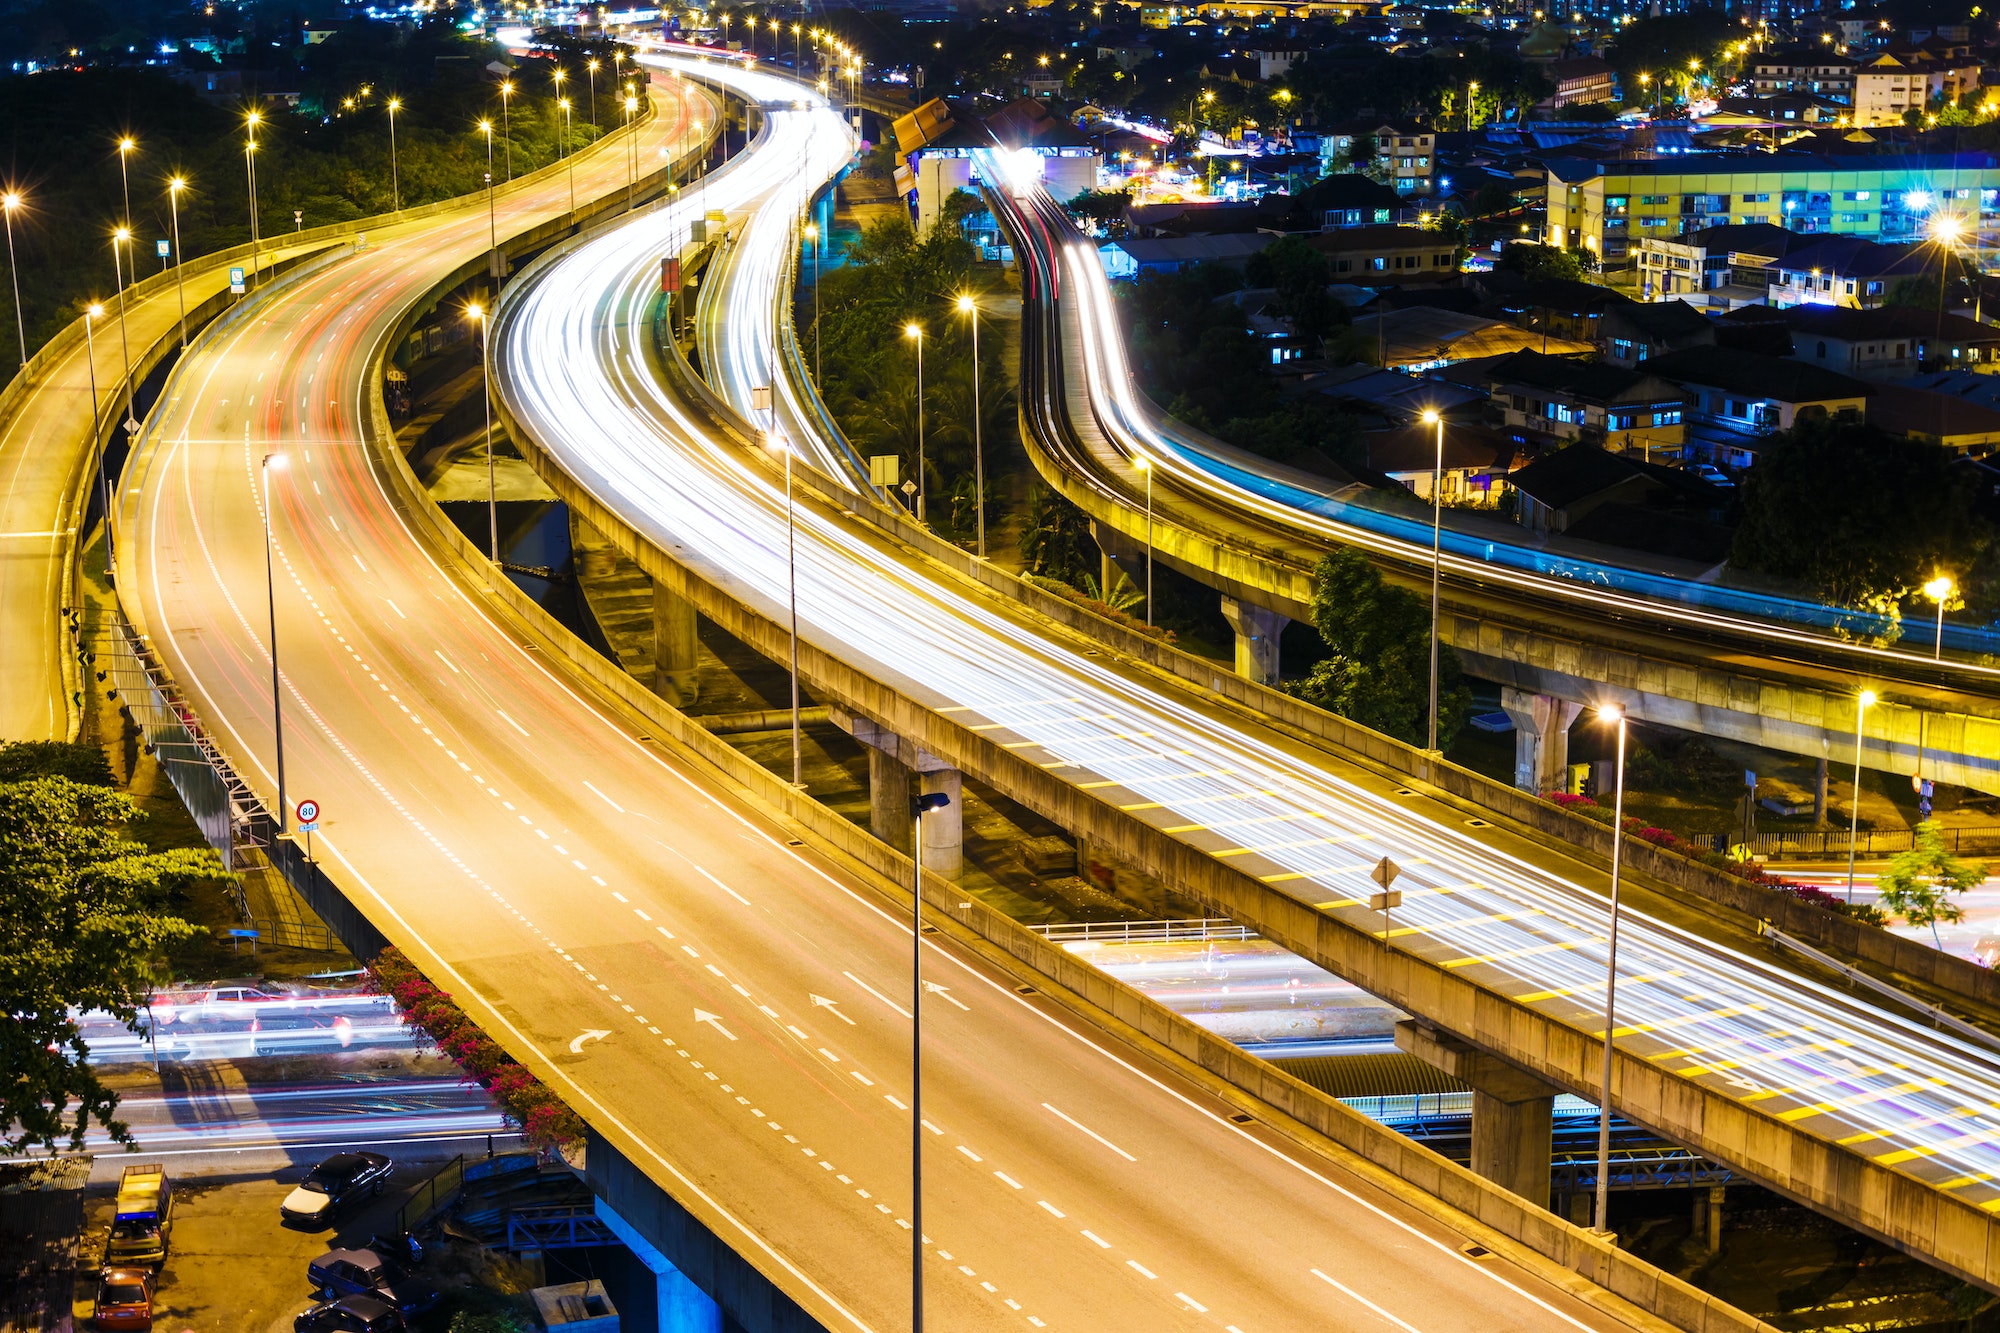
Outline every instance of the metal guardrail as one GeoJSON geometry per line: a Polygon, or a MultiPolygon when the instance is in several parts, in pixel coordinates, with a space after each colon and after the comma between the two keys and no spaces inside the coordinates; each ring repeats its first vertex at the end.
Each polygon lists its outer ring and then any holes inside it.
{"type": "Polygon", "coordinates": [[[1055,943],[1082,941],[1112,943],[1153,942],[1173,940],[1255,939],[1255,932],[1231,920],[1219,918],[1152,921],[1088,922],[1035,925],[1027,927],[1055,943]]]}
{"type": "MultiPolygon", "coordinates": [[[[1752,836],[1748,845],[1753,854],[1768,857],[1846,856],[1849,845],[1849,832],[1846,828],[1792,832],[1759,833],[1752,836]]],[[[1906,851],[1914,846],[1916,833],[1912,829],[1862,830],[1854,840],[1856,854],[1862,857],[1906,851]]],[[[1938,829],[1939,835],[1947,849],[1954,853],[1992,847],[2000,850],[2000,825],[1938,829]]]]}
{"type": "Polygon", "coordinates": [[[507,1248],[514,1251],[593,1247],[620,1243],[618,1238],[596,1215],[592,1208],[585,1206],[566,1205],[520,1209],[507,1216],[507,1248]]]}
{"type": "Polygon", "coordinates": [[[1991,1050],[2000,1051],[2000,1036],[1953,1016],[1938,1006],[1917,998],[1801,941],[1764,921],[1759,923],[1760,936],[1834,971],[1851,984],[1862,986],[1924,1015],[1937,1027],[1950,1030],[1991,1050]]]}
{"type": "MultiPolygon", "coordinates": [[[[1609,1156],[1609,1180],[1611,1189],[1631,1191],[1677,1189],[1728,1184],[1738,1177],[1726,1166],[1683,1149],[1620,1149],[1609,1156]]],[[[1594,1192],[1598,1178],[1598,1159],[1592,1156],[1556,1161],[1551,1168],[1551,1191],[1556,1194],[1576,1194],[1594,1192]]]]}
{"type": "Polygon", "coordinates": [[[466,1167],[465,1154],[460,1154],[424,1181],[398,1211],[397,1228],[400,1232],[412,1232],[450,1206],[462,1191],[466,1167]]]}

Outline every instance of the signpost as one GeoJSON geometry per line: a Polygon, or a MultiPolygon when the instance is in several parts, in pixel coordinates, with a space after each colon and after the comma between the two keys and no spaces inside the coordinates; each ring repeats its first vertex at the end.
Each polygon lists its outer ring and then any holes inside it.
{"type": "Polygon", "coordinates": [[[306,799],[300,801],[297,806],[297,827],[305,834],[306,840],[305,852],[308,863],[312,862],[312,834],[316,830],[320,812],[320,808],[315,800],[306,799]]]}
{"type": "Polygon", "coordinates": [[[243,295],[246,291],[245,280],[245,269],[239,266],[229,268],[229,289],[232,295],[243,295]]]}
{"type": "Polygon", "coordinates": [[[1391,923],[1390,911],[1401,903],[1402,895],[1400,891],[1393,889],[1392,885],[1401,872],[1392,859],[1385,855],[1370,873],[1370,878],[1380,887],[1380,891],[1371,895],[1369,901],[1370,909],[1383,912],[1384,924],[1382,939],[1385,945],[1389,938],[1391,923]]]}

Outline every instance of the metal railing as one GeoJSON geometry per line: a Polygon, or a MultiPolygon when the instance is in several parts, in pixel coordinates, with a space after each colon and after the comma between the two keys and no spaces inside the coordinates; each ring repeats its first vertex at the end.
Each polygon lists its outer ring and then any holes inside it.
{"type": "Polygon", "coordinates": [[[1082,922],[1035,925],[1028,927],[1054,943],[1089,942],[1112,943],[1153,942],[1175,940],[1244,940],[1256,937],[1254,931],[1227,918],[1153,921],[1082,922]]]}
{"type": "MultiPolygon", "coordinates": [[[[1823,830],[1804,830],[1753,834],[1748,845],[1753,854],[1772,858],[1845,857],[1849,847],[1849,829],[1831,828],[1823,830]]],[[[1854,841],[1856,854],[1861,857],[1910,851],[1916,839],[1913,829],[1861,830],[1854,841]]],[[[1949,852],[2000,850],[2000,826],[1939,828],[1937,832],[1949,852]]],[[[1741,839],[1728,837],[1732,843],[1741,839]]]]}
{"type": "Polygon", "coordinates": [[[591,1205],[560,1205],[516,1210],[507,1216],[507,1248],[514,1251],[593,1247],[618,1243],[618,1238],[596,1215],[591,1205]]]}
{"type": "MultiPolygon", "coordinates": [[[[1736,1178],[1730,1167],[1679,1148],[1614,1150],[1609,1159],[1610,1188],[1617,1190],[1658,1190],[1727,1184],[1736,1178]]],[[[1551,1170],[1551,1191],[1557,1195],[1594,1192],[1598,1178],[1598,1159],[1594,1156],[1554,1161],[1551,1170]]]]}
{"type": "Polygon", "coordinates": [[[398,1211],[397,1229],[402,1232],[412,1232],[450,1206],[462,1191],[466,1167],[465,1154],[459,1154],[419,1185],[398,1211]]]}

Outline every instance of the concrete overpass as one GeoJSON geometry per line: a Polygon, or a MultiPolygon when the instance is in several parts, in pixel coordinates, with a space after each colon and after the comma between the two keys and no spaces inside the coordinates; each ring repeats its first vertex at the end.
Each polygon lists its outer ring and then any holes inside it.
{"type": "MultiPolygon", "coordinates": [[[[1557,790],[1566,758],[1566,728],[1580,705],[1618,701],[1637,719],[1826,761],[1853,762],[1858,691],[1872,687],[1880,698],[1863,727],[1863,762],[1883,772],[1916,773],[1981,791],[2000,791],[2000,672],[1983,664],[1876,647],[1826,634],[1626,596],[1583,580],[1537,579],[1447,553],[1444,562],[1442,640],[1456,648],[1469,674],[1504,685],[1517,730],[1516,784],[1527,790],[1557,790]]],[[[1027,263],[1039,267],[1024,317],[1047,325],[1051,351],[1048,430],[1024,417],[1023,442],[1043,479],[1088,514],[1101,547],[1140,582],[1147,537],[1148,472],[1134,465],[1135,450],[1151,456],[1151,543],[1154,560],[1217,590],[1237,635],[1237,670],[1255,680],[1276,681],[1278,637],[1287,621],[1309,616],[1312,570],[1324,552],[1343,540],[1360,543],[1391,581],[1429,594],[1428,514],[1420,544],[1385,542],[1272,501],[1255,502],[1163,449],[1165,438],[1186,441],[1225,470],[1313,496],[1324,493],[1325,479],[1268,461],[1169,421],[1127,384],[1105,388],[1107,355],[1089,340],[1117,338],[1082,270],[1055,273],[1056,258],[1038,238],[1071,234],[1062,211],[1038,189],[1025,195],[989,192],[1027,263]],[[1120,425],[1121,410],[1142,425],[1120,425]]],[[[1509,540],[1495,523],[1492,540],[1509,540]]]]}

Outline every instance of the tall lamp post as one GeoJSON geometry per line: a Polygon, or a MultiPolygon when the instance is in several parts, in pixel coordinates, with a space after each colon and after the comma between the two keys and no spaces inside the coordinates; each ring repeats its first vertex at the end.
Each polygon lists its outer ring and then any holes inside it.
{"type": "Polygon", "coordinates": [[[256,132],[261,120],[261,113],[253,110],[246,114],[246,134],[245,155],[248,186],[248,201],[252,251],[251,286],[255,286],[261,276],[259,253],[261,247],[254,155],[257,148],[256,132]]]}
{"type": "Polygon", "coordinates": [[[500,86],[503,105],[503,138],[505,142],[505,157],[506,179],[511,184],[511,123],[510,104],[514,87],[511,80],[504,80],[500,86]]]}
{"type": "Polygon", "coordinates": [[[136,141],[128,136],[120,138],[117,144],[121,171],[121,185],[124,209],[122,221],[129,230],[131,224],[131,214],[129,198],[129,174],[128,165],[130,153],[136,150],[136,141]]]}
{"type": "Polygon", "coordinates": [[[13,191],[0,195],[0,212],[4,212],[14,304],[17,318],[17,333],[21,366],[25,368],[28,358],[25,343],[24,315],[21,308],[12,226],[14,214],[22,205],[22,196],[13,191]]]}
{"type": "Polygon", "coordinates": [[[922,1217],[922,1189],[923,1123],[921,1089],[922,1052],[921,1037],[921,999],[924,988],[921,965],[923,861],[923,815],[950,805],[950,796],[941,792],[919,794],[910,800],[913,819],[913,924],[912,1025],[912,1257],[913,1333],[922,1333],[924,1308],[922,1271],[924,1236],[922,1217]]]}
{"type": "Polygon", "coordinates": [[[1934,660],[1941,661],[1943,620],[1946,604],[1955,590],[1955,583],[1949,576],[1940,575],[1923,585],[1923,592],[1937,603],[1936,632],[1934,647],[1934,660]]]}
{"type": "Polygon", "coordinates": [[[809,221],[804,226],[803,233],[812,250],[813,266],[813,310],[814,376],[816,383],[821,377],[821,365],[818,287],[819,279],[819,229],[815,223],[809,221]]]}
{"type": "Polygon", "coordinates": [[[1609,1237],[1608,1212],[1611,1094],[1614,1046],[1615,997],[1622,852],[1622,806],[1624,789],[1627,722],[1623,707],[1610,703],[1597,708],[1598,717],[1617,726],[1615,794],[1612,827],[1610,910],[1606,965],[1606,989],[1603,1024],[1603,1060],[1599,1112],[1598,1166],[1594,1234],[1609,1237]]]}
{"type": "Polygon", "coordinates": [[[630,133],[637,106],[637,98],[628,94],[624,99],[624,106],[628,135],[627,150],[628,172],[628,212],[634,207],[634,196],[636,180],[636,137],[630,133]]]}
{"type": "MultiPolygon", "coordinates": [[[[1146,623],[1149,628],[1153,626],[1154,609],[1153,600],[1153,557],[1154,539],[1152,465],[1149,457],[1141,453],[1134,453],[1133,464],[1145,477],[1146,551],[1145,571],[1146,579],[1146,623]]],[[[1099,589],[1108,598],[1110,589],[1099,589]]]]}
{"type": "Polygon", "coordinates": [[[392,211],[400,212],[400,189],[395,126],[395,117],[401,106],[400,99],[392,96],[386,101],[392,162],[392,211]]]}
{"type": "Polygon", "coordinates": [[[1866,710],[1878,700],[1873,690],[1864,689],[1857,695],[1857,710],[1855,752],[1855,775],[1851,807],[1850,837],[1846,883],[1846,901],[1850,906],[1853,901],[1855,870],[1855,845],[1858,839],[1858,827],[1862,773],[1862,755],[1866,710]]]}
{"type": "Polygon", "coordinates": [[[975,441],[975,505],[978,559],[984,560],[986,556],[984,513],[983,448],[983,403],[980,390],[980,377],[978,304],[971,294],[962,294],[956,299],[959,312],[969,315],[971,322],[974,401],[973,418],[975,441]]]}
{"type": "Polygon", "coordinates": [[[795,514],[792,464],[793,450],[789,442],[777,430],[773,405],[771,429],[767,437],[767,446],[782,454],[784,459],[790,628],[792,787],[804,791],[802,777],[802,751],[799,661],[798,609],[796,571],[795,514]]]}
{"type": "Polygon", "coordinates": [[[123,269],[120,247],[129,243],[131,234],[128,228],[120,227],[115,230],[113,237],[114,267],[117,283],[120,340],[124,371],[126,407],[125,428],[129,434],[136,429],[136,418],[134,406],[134,387],[129,358],[129,343],[127,335],[123,269]]]}
{"type": "Polygon", "coordinates": [[[496,566],[500,563],[497,529],[497,491],[495,467],[492,444],[491,399],[486,356],[486,326],[484,308],[476,302],[467,305],[467,316],[476,325],[482,378],[482,398],[485,411],[485,443],[486,465],[489,493],[489,558],[496,566]]]}
{"type": "Polygon", "coordinates": [[[282,732],[281,688],[275,613],[275,587],[269,485],[269,473],[285,470],[288,457],[280,451],[264,454],[260,471],[263,506],[263,526],[266,545],[267,589],[273,697],[273,716],[278,794],[278,835],[284,834],[288,826],[288,812],[282,732]]]}
{"type": "Polygon", "coordinates": [[[570,209],[573,215],[576,208],[574,181],[574,159],[568,147],[571,117],[571,103],[569,97],[558,97],[558,104],[562,112],[564,121],[564,140],[562,148],[562,154],[567,164],[570,209]]]}
{"type": "Polygon", "coordinates": [[[912,321],[905,326],[903,334],[915,344],[916,370],[916,419],[918,452],[917,471],[916,517],[921,524],[926,520],[927,479],[925,464],[923,371],[922,343],[924,329],[912,321]]]}
{"type": "Polygon", "coordinates": [[[1427,409],[1422,414],[1422,421],[1436,426],[1436,451],[1432,483],[1433,507],[1433,545],[1430,647],[1430,670],[1427,750],[1434,755],[1438,753],[1438,720],[1440,655],[1438,639],[1440,611],[1441,521],[1441,485],[1444,421],[1442,414],[1435,410],[1427,409]]]}
{"type": "Polygon", "coordinates": [[[593,57],[586,61],[590,90],[591,116],[594,138],[599,126],[597,104],[595,93],[595,75],[599,68],[600,63],[598,59],[593,57]]]}
{"type": "Polygon", "coordinates": [[[187,343],[187,326],[184,293],[184,263],[178,225],[178,199],[181,191],[188,187],[184,177],[174,176],[168,181],[168,189],[172,222],[172,239],[174,254],[177,300],[179,315],[181,348],[185,350],[187,343]]]}
{"type": "Polygon", "coordinates": [[[103,442],[98,428],[99,406],[94,357],[94,321],[103,316],[104,310],[102,304],[92,302],[85,311],[86,353],[92,411],[90,415],[92,444],[97,453],[97,469],[101,502],[104,512],[106,555],[106,577],[108,583],[115,583],[115,566],[109,496],[103,442]]]}

